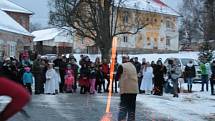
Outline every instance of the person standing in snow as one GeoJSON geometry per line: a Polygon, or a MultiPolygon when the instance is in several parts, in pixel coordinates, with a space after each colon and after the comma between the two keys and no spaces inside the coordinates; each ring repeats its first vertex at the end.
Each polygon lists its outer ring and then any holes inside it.
{"type": "Polygon", "coordinates": [[[45,94],[50,94],[55,95],[56,91],[55,93],[56,89],[56,80],[57,74],[55,70],[53,68],[53,63],[48,63],[48,69],[46,73],[46,77],[45,88],[45,94]]]}
{"type": "Polygon", "coordinates": [[[74,92],[74,87],[73,89],[75,81],[74,75],[74,71],[71,69],[71,65],[69,63],[67,66],[65,78],[65,84],[64,91],[68,93],[73,92],[74,92]]]}
{"type": "Polygon", "coordinates": [[[141,66],[142,66],[140,62],[138,61],[138,57],[135,57],[134,60],[134,64],[136,68],[138,76],[139,92],[140,91],[140,87],[142,79],[142,77],[141,74],[142,76],[141,71],[141,66]]]}
{"type": "Polygon", "coordinates": [[[202,86],[201,91],[204,91],[204,84],[206,84],[206,91],[208,91],[208,83],[209,71],[208,73],[209,70],[207,64],[208,63],[201,63],[200,66],[201,74],[202,86]]]}
{"type": "Polygon", "coordinates": [[[91,63],[90,72],[88,73],[90,73],[89,77],[90,89],[90,94],[95,94],[96,92],[95,88],[96,80],[97,72],[96,74],[95,64],[93,63],[91,63]]]}
{"type": "Polygon", "coordinates": [[[42,72],[42,66],[40,56],[39,54],[36,59],[34,61],[32,67],[32,72],[35,78],[35,94],[39,94],[43,93],[44,89],[44,85],[43,87],[44,83],[44,80],[42,72]]]}
{"type": "Polygon", "coordinates": [[[173,97],[178,97],[178,80],[181,75],[181,71],[180,67],[176,64],[176,60],[174,58],[173,60],[169,60],[167,67],[168,78],[171,79],[171,80],[173,84],[173,97]]]}
{"type": "Polygon", "coordinates": [[[154,76],[153,73],[153,69],[150,63],[148,61],[147,63],[143,69],[142,74],[143,75],[142,82],[140,88],[141,90],[145,91],[145,94],[151,94],[152,90],[153,86],[152,88],[153,83],[152,80],[154,76]]]}
{"type": "Polygon", "coordinates": [[[117,77],[119,78],[120,94],[120,106],[119,110],[118,121],[125,121],[126,119],[127,114],[128,116],[128,121],[135,121],[135,117],[136,101],[136,97],[139,92],[138,86],[138,82],[137,73],[135,66],[130,62],[129,63],[129,58],[130,57],[126,56],[124,57],[123,58],[123,64],[118,67],[117,74],[116,78],[117,77]]]}
{"type": "Polygon", "coordinates": [[[215,61],[214,59],[211,65],[211,72],[212,72],[210,80],[211,86],[211,95],[215,95],[214,89],[215,79],[215,61]]]}
{"type": "Polygon", "coordinates": [[[165,75],[167,71],[165,66],[163,65],[161,60],[158,60],[156,66],[155,64],[153,72],[154,74],[154,92],[155,90],[154,95],[157,95],[162,96],[163,94],[164,77],[164,75],[165,75]]]}
{"type": "Polygon", "coordinates": [[[25,67],[25,69],[24,67],[25,71],[23,75],[23,83],[25,86],[27,90],[28,88],[29,93],[32,94],[32,88],[31,87],[33,83],[33,74],[29,71],[31,70],[30,67],[25,67]]]}
{"type": "Polygon", "coordinates": [[[196,75],[196,72],[195,67],[191,59],[187,65],[186,64],[185,70],[185,74],[184,72],[185,76],[184,74],[186,81],[187,79],[188,88],[188,92],[192,92],[192,85],[193,79],[196,75]]]}

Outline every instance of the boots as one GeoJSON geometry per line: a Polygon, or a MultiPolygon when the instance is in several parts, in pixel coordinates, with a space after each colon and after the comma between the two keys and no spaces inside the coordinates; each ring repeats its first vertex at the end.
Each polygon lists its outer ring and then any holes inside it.
{"type": "Polygon", "coordinates": [[[191,93],[192,93],[192,85],[188,85],[188,92],[191,93]]]}
{"type": "Polygon", "coordinates": [[[188,92],[190,92],[190,87],[191,86],[187,85],[188,92]]]}

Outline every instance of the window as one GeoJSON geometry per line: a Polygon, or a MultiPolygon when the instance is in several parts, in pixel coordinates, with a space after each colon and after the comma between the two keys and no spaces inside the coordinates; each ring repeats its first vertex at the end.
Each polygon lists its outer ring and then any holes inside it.
{"type": "Polygon", "coordinates": [[[164,38],[161,38],[160,41],[163,42],[164,40],[164,38]]]}
{"type": "Polygon", "coordinates": [[[169,36],[167,36],[166,39],[166,45],[169,46],[170,46],[170,40],[171,40],[169,36]]]}
{"type": "Polygon", "coordinates": [[[126,36],[123,37],[123,42],[127,43],[128,41],[128,37],[126,36]]]}
{"type": "Polygon", "coordinates": [[[168,21],[167,19],[166,24],[167,29],[175,29],[175,26],[173,22],[169,20],[168,21]]]}
{"type": "Polygon", "coordinates": [[[129,16],[127,11],[126,13],[125,11],[124,15],[123,20],[124,23],[128,23],[129,16]]]}
{"type": "Polygon", "coordinates": [[[150,37],[147,37],[147,44],[148,46],[151,45],[150,37]]]}
{"type": "Polygon", "coordinates": [[[13,57],[15,56],[16,49],[15,45],[10,45],[10,56],[13,57]]]}

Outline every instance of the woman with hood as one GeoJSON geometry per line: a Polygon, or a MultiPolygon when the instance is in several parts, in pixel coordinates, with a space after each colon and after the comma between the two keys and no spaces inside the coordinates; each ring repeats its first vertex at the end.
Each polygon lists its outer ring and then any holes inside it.
{"type": "Polygon", "coordinates": [[[193,79],[196,75],[196,72],[195,67],[191,59],[188,64],[187,62],[187,64],[185,68],[185,79],[187,80],[188,92],[192,93],[190,92],[192,92],[192,87],[193,79]]]}

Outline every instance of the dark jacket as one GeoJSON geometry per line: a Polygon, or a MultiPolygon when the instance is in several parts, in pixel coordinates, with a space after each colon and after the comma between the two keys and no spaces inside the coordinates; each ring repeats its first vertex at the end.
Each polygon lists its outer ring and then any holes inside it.
{"type": "Polygon", "coordinates": [[[211,75],[211,79],[215,81],[215,66],[211,65],[211,70],[212,74],[211,75]]]}
{"type": "Polygon", "coordinates": [[[185,68],[185,74],[184,72],[185,76],[184,74],[185,78],[187,78],[191,77],[192,78],[196,76],[196,72],[195,67],[194,65],[190,66],[187,65],[185,68]]]}

